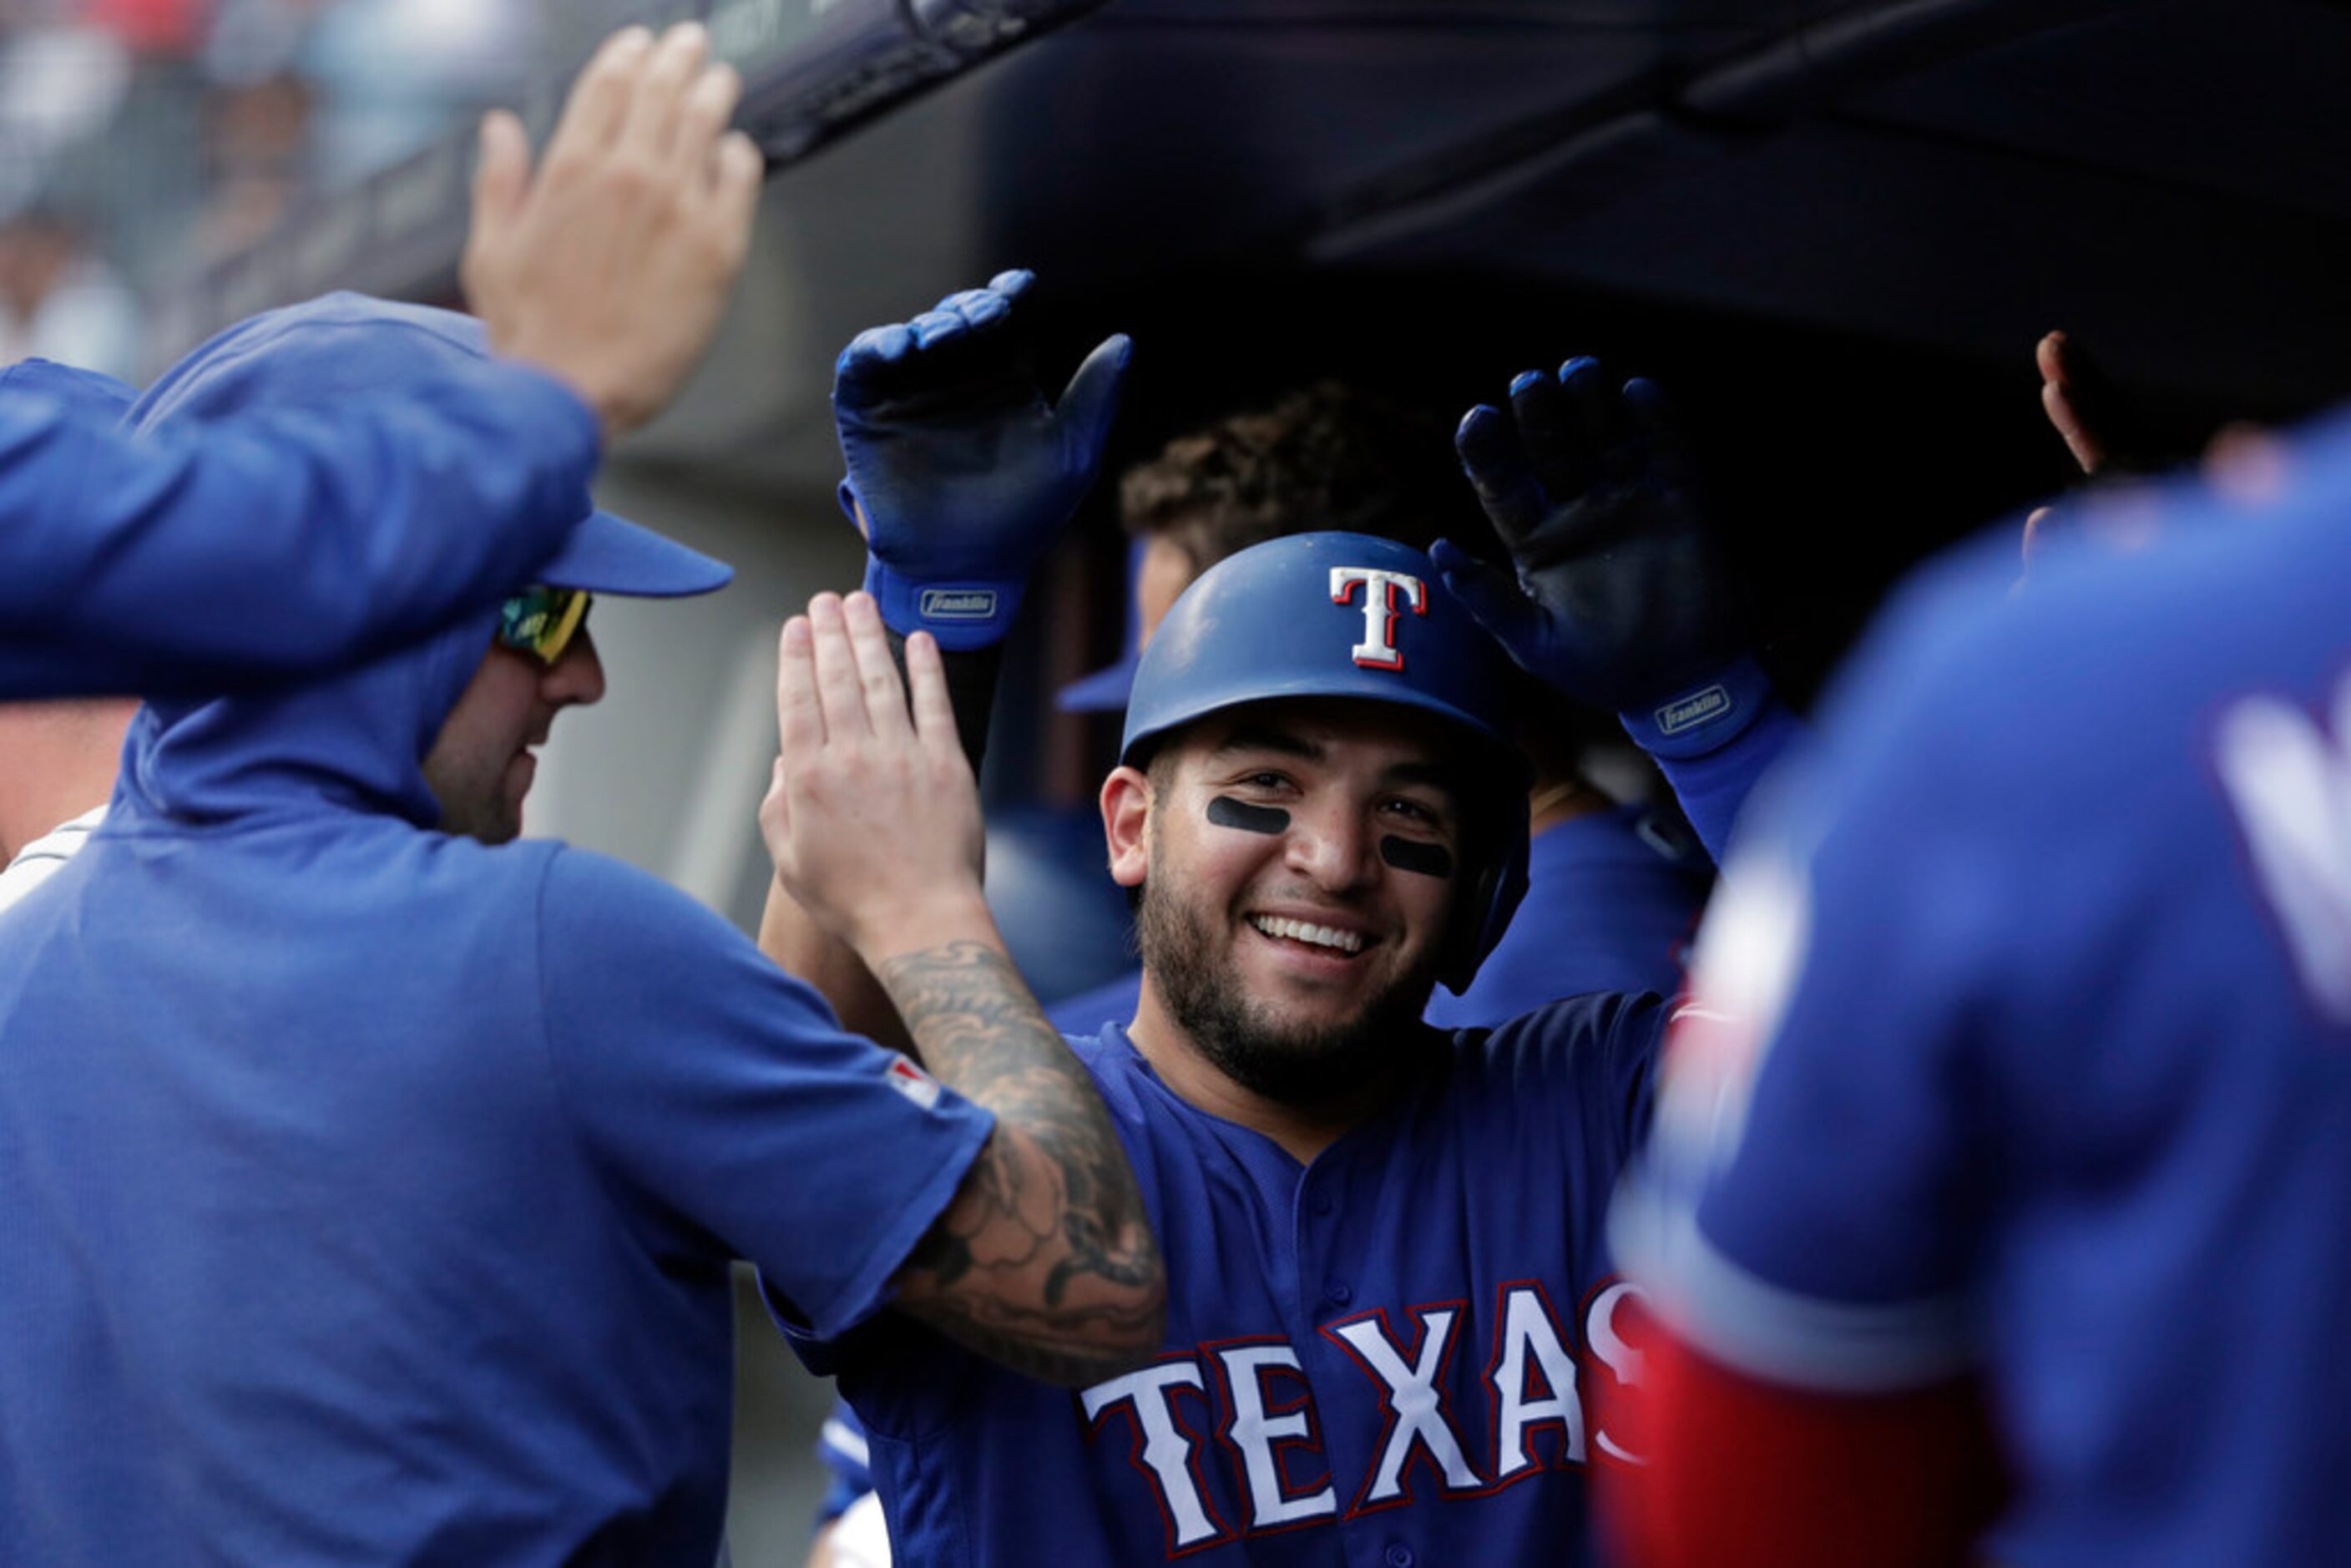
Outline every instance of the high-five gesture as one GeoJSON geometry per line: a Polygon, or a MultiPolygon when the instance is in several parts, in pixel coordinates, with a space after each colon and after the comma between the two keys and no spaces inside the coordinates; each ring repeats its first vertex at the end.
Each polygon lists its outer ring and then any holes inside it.
{"type": "Polygon", "coordinates": [[[980,887],[981,813],[977,789],[958,741],[936,643],[925,635],[908,639],[905,653],[912,713],[872,599],[860,592],[847,599],[824,593],[785,626],[780,645],[778,697],[781,748],[759,819],[783,886],[820,926],[874,966],[897,953],[969,935],[974,915],[986,919],[980,887]]]}
{"type": "Polygon", "coordinates": [[[956,736],[936,643],[919,633],[905,643],[908,685],[902,685],[872,599],[820,595],[784,631],[778,683],[782,751],[760,818],[779,882],[806,915],[869,965],[923,1061],[938,1079],[997,1114],[996,1127],[953,1201],[892,1281],[898,1306],[965,1343],[1033,1375],[1080,1387],[1128,1370],[1159,1348],[1164,1328],[1165,1273],[1130,1165],[1090,1078],[1019,980],[979,893],[979,800],[956,736]]]}
{"type": "Polygon", "coordinates": [[[1048,403],[1032,371],[1033,331],[1025,300],[1034,275],[1008,270],[983,287],[956,293],[909,321],[869,329],[853,340],[838,359],[832,404],[847,470],[841,498],[868,537],[870,557],[866,583],[889,627],[902,633],[927,630],[951,653],[990,646],[1008,633],[1030,570],[1051,546],[1097,477],[1132,349],[1123,335],[1106,339],[1081,365],[1056,405],[1048,403]]]}
{"type": "Polygon", "coordinates": [[[571,385],[596,411],[609,438],[647,422],[673,398],[706,350],[746,256],[764,165],[755,144],[726,128],[741,91],[732,68],[709,63],[705,29],[685,23],[656,40],[641,26],[617,32],[583,70],[534,175],[529,144],[519,120],[501,110],[484,120],[471,232],[461,271],[466,295],[497,352],[538,363],[571,385]]]}
{"type": "Polygon", "coordinates": [[[1516,581],[1441,540],[1433,553],[1449,585],[1531,674],[1592,706],[1616,711],[1638,709],[1679,695],[1713,674],[1747,647],[1746,624],[1697,497],[1691,463],[1658,388],[1641,379],[1612,391],[1597,361],[1579,357],[1554,376],[1531,371],[1512,382],[1509,413],[1480,404],[1463,420],[1456,442],[1464,467],[1516,567],[1516,581]]]}

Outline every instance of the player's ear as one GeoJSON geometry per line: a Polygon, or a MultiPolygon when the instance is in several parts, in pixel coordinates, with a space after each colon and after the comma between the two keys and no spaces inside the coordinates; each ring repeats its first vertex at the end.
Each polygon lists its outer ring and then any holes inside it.
{"type": "Polygon", "coordinates": [[[1104,780],[1100,798],[1111,873],[1115,883],[1127,888],[1141,887],[1147,871],[1148,817],[1154,791],[1146,774],[1132,767],[1120,766],[1104,780]]]}

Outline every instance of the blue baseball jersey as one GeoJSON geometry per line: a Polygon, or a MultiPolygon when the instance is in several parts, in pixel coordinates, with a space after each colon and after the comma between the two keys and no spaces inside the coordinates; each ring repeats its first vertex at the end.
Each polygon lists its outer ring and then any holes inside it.
{"type": "Polygon", "coordinates": [[[1654,1148],[1621,1211],[1616,1238],[1671,1323],[1702,1352],[1765,1379],[1829,1391],[1895,1391],[1970,1372],[1986,1377],[2019,1489],[1994,1555],[2018,1564],[2295,1564],[2335,1560],[2351,1530],[2351,422],[2295,450],[2296,491],[2248,517],[2176,493],[2160,542],[2131,557],[2077,549],[2011,598],[2013,542],[1943,571],[1896,614],[1835,706],[1822,744],[1751,832],[1700,939],[1693,995],[1667,1067],[1654,1148]]]}
{"type": "MultiPolygon", "coordinates": [[[[1558,998],[1594,992],[1675,994],[1680,988],[1685,952],[1711,879],[1711,867],[1685,828],[1661,821],[1648,807],[1623,806],[1572,819],[1540,832],[1531,840],[1527,895],[1466,998],[1438,990],[1424,1016],[1447,1030],[1493,1025],[1558,998]]],[[[831,1479],[820,1518],[830,1521],[872,1487],[866,1439],[853,1410],[841,1399],[825,1423],[817,1449],[831,1479]]],[[[1143,976],[1138,968],[1111,983],[1047,1008],[1050,1021],[1068,1034],[1091,1035],[1108,1024],[1126,1025],[1136,1014],[1143,976]]]]}
{"type": "Polygon", "coordinates": [[[1167,1348],[1150,1366],[1073,1393],[1003,1372],[923,1327],[881,1318],[826,1343],[795,1335],[812,1367],[833,1373],[860,1415],[900,1561],[944,1566],[1038,1562],[1042,1541],[1060,1565],[1157,1562],[1431,1564],[1580,1560],[1589,1467],[1627,1460],[1631,1439],[1606,1425],[1600,1400],[1639,1365],[1631,1291],[1612,1274],[1602,1230],[1608,1195],[1646,1121],[1664,1004],[1654,998],[1591,997],[1556,1005],[1489,1031],[1428,1032],[1426,1067],[1407,1094],[1302,1167],[1271,1140],[1196,1109],[1170,1092],[1115,1025],[1078,1044],[1134,1162],[1170,1276],[1167,1348]]]}

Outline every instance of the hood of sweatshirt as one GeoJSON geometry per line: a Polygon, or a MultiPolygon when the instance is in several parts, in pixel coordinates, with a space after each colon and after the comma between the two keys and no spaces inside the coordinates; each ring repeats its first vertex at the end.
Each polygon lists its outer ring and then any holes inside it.
{"type": "MultiPolygon", "coordinates": [[[[337,808],[400,817],[422,828],[437,822],[440,809],[424,779],[421,762],[491,645],[497,618],[493,612],[341,674],[277,692],[211,700],[152,702],[139,712],[128,733],[117,799],[131,816],[193,825],[239,821],[337,808]]],[[[216,336],[163,374],[132,406],[125,424],[137,431],[222,418],[257,408],[320,413],[345,398],[390,392],[486,354],[481,324],[451,312],[341,293],[254,318],[216,336]]],[[[664,597],[713,591],[732,577],[725,565],[592,507],[582,495],[583,523],[535,580],[607,593],[664,597]]]]}

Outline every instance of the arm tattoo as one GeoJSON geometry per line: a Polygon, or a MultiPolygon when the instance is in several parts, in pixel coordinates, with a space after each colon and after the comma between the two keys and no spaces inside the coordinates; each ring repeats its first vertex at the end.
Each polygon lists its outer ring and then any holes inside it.
{"type": "Polygon", "coordinates": [[[1060,1382],[1087,1382],[1124,1370],[1156,1346],[1165,1275],[1133,1172],[1089,1074],[1046,1020],[1007,958],[983,943],[959,942],[885,960],[877,975],[932,1071],[965,1096],[996,1113],[998,1122],[952,1206],[914,1250],[901,1278],[906,1308],[976,1350],[1034,1375],[1060,1382]]]}

